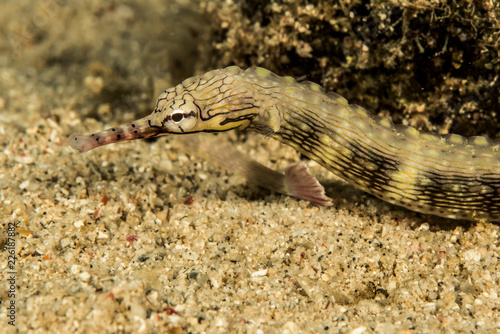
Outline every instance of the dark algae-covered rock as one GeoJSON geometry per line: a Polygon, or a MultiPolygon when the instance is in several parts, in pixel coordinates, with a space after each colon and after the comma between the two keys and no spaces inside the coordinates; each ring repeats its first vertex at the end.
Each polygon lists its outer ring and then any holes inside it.
{"type": "Polygon", "coordinates": [[[205,1],[205,8],[212,20],[212,38],[209,45],[203,45],[202,69],[206,70],[234,64],[244,67],[255,65],[267,68],[281,75],[290,75],[322,84],[327,91],[331,90],[377,114],[392,118],[397,123],[404,123],[424,130],[435,131],[441,134],[456,133],[466,136],[487,135],[493,138],[500,136],[500,102],[498,97],[500,85],[500,8],[496,1],[384,1],[370,2],[353,0],[339,1],[258,1],[249,0],[229,2],[205,1]]]}

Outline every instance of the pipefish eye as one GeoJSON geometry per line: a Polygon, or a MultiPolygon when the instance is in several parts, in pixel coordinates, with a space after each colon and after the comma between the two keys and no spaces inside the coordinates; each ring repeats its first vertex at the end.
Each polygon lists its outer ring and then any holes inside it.
{"type": "Polygon", "coordinates": [[[175,110],[171,115],[171,119],[174,123],[178,123],[182,120],[184,119],[184,112],[177,110],[175,110]]]}
{"type": "Polygon", "coordinates": [[[167,121],[170,128],[175,131],[185,132],[191,130],[195,126],[197,121],[196,112],[192,110],[188,111],[178,109],[174,109],[167,117],[167,121]]]}

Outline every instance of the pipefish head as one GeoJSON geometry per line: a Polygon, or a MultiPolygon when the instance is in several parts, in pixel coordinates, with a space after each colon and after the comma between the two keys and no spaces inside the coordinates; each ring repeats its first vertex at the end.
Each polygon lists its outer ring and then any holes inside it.
{"type": "Polygon", "coordinates": [[[141,119],[100,132],[89,135],[81,135],[69,137],[69,144],[74,148],[83,152],[101,146],[122,141],[156,137],[171,134],[183,134],[199,132],[220,132],[238,128],[243,129],[250,125],[253,119],[257,114],[258,107],[253,97],[254,93],[240,79],[246,73],[235,66],[221,70],[214,70],[203,75],[187,79],[180,84],[165,91],[158,97],[153,113],[141,119]]]}

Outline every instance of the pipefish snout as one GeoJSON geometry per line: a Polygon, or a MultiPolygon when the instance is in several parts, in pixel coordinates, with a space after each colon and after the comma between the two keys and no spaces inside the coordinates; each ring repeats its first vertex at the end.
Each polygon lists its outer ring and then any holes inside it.
{"type": "Polygon", "coordinates": [[[232,66],[187,79],[180,84],[165,91],[159,96],[152,114],[139,120],[91,135],[72,136],[69,140],[70,145],[77,150],[85,151],[107,144],[122,141],[171,134],[226,131],[234,129],[249,129],[271,137],[291,146],[356,187],[386,201],[414,211],[456,219],[500,221],[500,140],[492,141],[484,136],[467,138],[454,134],[443,136],[419,132],[415,128],[394,124],[390,121],[373,115],[359,106],[351,105],[342,97],[333,93],[327,93],[318,85],[311,83],[299,83],[290,77],[280,77],[263,68],[252,68],[245,70],[232,66]]]}

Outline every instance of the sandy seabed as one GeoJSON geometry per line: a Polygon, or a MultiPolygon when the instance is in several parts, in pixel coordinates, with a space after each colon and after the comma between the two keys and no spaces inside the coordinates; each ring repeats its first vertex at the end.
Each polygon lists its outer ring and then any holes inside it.
{"type": "MultiPolygon", "coordinates": [[[[0,193],[1,243],[0,264],[0,329],[4,332],[113,333],[206,332],[295,333],[492,332],[500,330],[500,302],[499,225],[489,223],[456,221],[421,215],[390,205],[349,186],[314,163],[306,162],[334,200],[333,207],[321,208],[246,184],[240,177],[194,155],[185,148],[185,138],[161,138],[155,141],[136,141],[103,147],[86,153],[75,152],[66,143],[70,134],[94,132],[149,113],[156,91],[177,83],[170,75],[176,62],[148,63],[165,55],[159,46],[188,43],[174,27],[177,14],[187,2],[146,1],[108,5],[90,1],[79,4],[61,1],[11,2],[0,16],[6,37],[0,43],[0,193]],[[164,73],[162,82],[151,82],[152,73],[164,73]],[[9,253],[16,253],[15,263],[9,261],[9,253]],[[164,17],[170,19],[159,29],[164,17]]],[[[254,134],[228,134],[219,138],[235,143],[238,149],[267,165],[281,170],[301,158],[293,149],[254,134]]]]}

